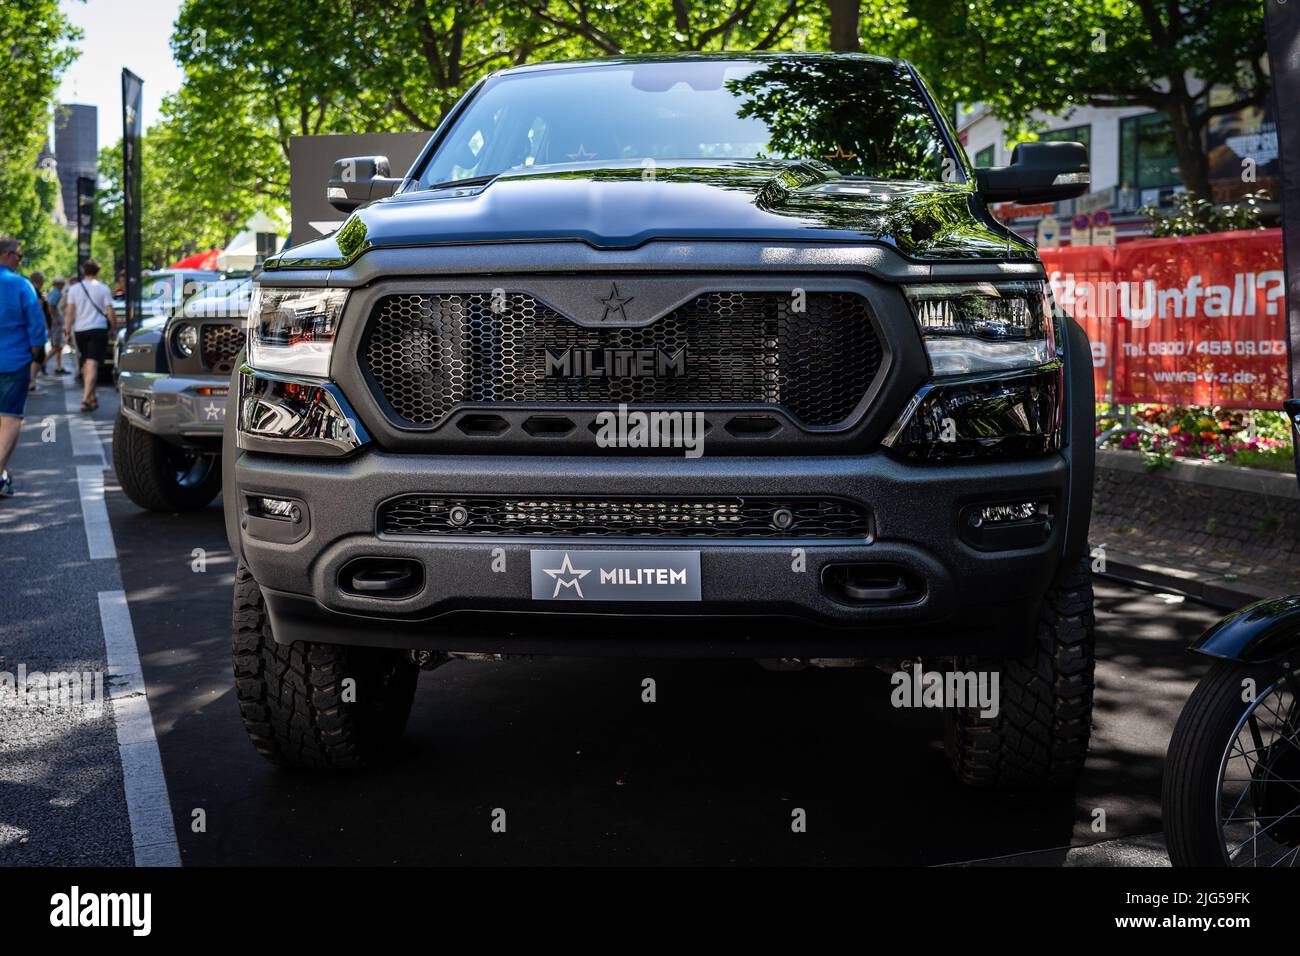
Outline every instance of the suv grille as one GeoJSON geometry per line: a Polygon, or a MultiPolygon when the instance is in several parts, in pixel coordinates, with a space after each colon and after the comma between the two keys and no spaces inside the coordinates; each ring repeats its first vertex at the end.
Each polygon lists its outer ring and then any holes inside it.
{"type": "Polygon", "coordinates": [[[244,344],[244,330],[236,324],[209,323],[201,326],[201,352],[204,365],[209,368],[214,368],[231,365],[244,344]]]}
{"type": "Polygon", "coordinates": [[[397,535],[491,535],[757,538],[815,537],[820,538],[864,538],[870,534],[867,512],[849,502],[835,499],[767,498],[732,497],[720,498],[653,498],[631,499],[520,498],[407,495],[385,502],[379,510],[378,525],[381,533],[397,535]]]}
{"type": "Polygon", "coordinates": [[[529,294],[511,293],[494,314],[491,292],[389,295],[377,302],[360,350],[362,364],[402,425],[430,426],[439,422],[459,403],[593,403],[781,405],[806,426],[836,425],[850,416],[869,388],[882,362],[882,347],[872,325],[866,300],[854,293],[806,292],[804,312],[793,312],[791,294],[777,291],[735,291],[705,293],[647,326],[636,328],[590,328],[579,326],[529,294]],[[560,377],[547,375],[546,351],[648,350],[670,355],[685,349],[686,374],[673,375],[560,377]]]}

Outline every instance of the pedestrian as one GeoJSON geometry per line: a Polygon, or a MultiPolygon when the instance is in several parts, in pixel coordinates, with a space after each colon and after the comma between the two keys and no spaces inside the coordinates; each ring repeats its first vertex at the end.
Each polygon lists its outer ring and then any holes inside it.
{"type": "MultiPolygon", "coordinates": [[[[33,271],[28,278],[36,293],[43,317],[48,341],[51,322],[53,316],[44,292],[45,276],[41,271],[33,271]]],[[[43,349],[39,359],[33,356],[29,392],[38,393],[37,378],[45,375],[45,353],[43,349]]]]}
{"type": "Polygon", "coordinates": [[[106,357],[109,331],[115,323],[111,292],[98,278],[100,267],[96,260],[87,260],[83,268],[84,278],[65,295],[65,334],[74,337],[81,360],[83,395],[80,411],[93,412],[98,406],[95,390],[97,383],[98,369],[106,357]]]}
{"type": "Polygon", "coordinates": [[[66,287],[66,279],[60,276],[53,280],[52,287],[47,296],[51,321],[47,329],[50,340],[49,344],[53,354],[55,366],[54,375],[63,375],[67,373],[62,364],[64,346],[62,310],[61,306],[66,287]]]}
{"type": "Polygon", "coordinates": [[[13,484],[7,466],[20,434],[31,375],[31,365],[37,355],[44,357],[46,341],[44,318],[36,292],[31,283],[16,271],[24,256],[20,240],[0,236],[0,498],[13,495],[13,484]]]}

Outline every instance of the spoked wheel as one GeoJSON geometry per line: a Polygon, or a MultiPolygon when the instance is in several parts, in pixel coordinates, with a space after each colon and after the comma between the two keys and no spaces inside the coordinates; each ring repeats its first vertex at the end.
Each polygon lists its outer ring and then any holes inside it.
{"type": "Polygon", "coordinates": [[[1262,691],[1236,726],[1233,739],[1223,756],[1219,777],[1219,824],[1225,858],[1232,866],[1296,866],[1300,853],[1300,710],[1294,684],[1297,675],[1293,673],[1262,691]]]}
{"type": "Polygon", "coordinates": [[[1209,672],[1188,701],[1171,741],[1163,795],[1166,838],[1174,865],[1266,867],[1300,867],[1300,670],[1221,663],[1209,672]]]}

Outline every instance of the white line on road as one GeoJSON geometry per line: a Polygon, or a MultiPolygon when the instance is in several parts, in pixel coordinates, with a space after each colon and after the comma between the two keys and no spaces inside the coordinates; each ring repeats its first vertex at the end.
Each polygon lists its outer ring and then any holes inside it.
{"type": "Polygon", "coordinates": [[[104,465],[78,465],[76,469],[82,512],[90,559],[116,559],[115,544],[104,497],[104,465]]]}
{"type": "Polygon", "coordinates": [[[136,866],[179,866],[181,862],[166,784],[129,610],[124,591],[98,592],[99,611],[105,642],[110,688],[109,696],[113,711],[136,866]]]}
{"type": "Polygon", "coordinates": [[[107,464],[104,455],[102,443],[91,419],[77,415],[68,415],[68,423],[74,457],[98,457],[100,468],[106,468],[107,464]]]}

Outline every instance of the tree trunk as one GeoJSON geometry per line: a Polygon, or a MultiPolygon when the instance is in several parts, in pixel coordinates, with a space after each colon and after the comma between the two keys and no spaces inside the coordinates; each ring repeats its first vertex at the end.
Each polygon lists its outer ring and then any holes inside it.
{"type": "Polygon", "coordinates": [[[830,43],[832,51],[843,52],[856,52],[860,50],[858,34],[861,0],[826,0],[830,13],[830,43]]]}
{"type": "Polygon", "coordinates": [[[1202,136],[1203,127],[1195,121],[1194,104],[1190,97],[1176,94],[1170,98],[1166,112],[1169,118],[1179,169],[1180,178],[1188,191],[1207,201],[1213,201],[1209,181],[1208,159],[1202,136]]]}

